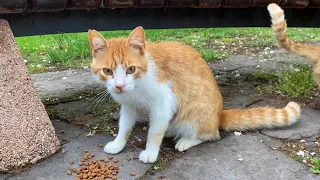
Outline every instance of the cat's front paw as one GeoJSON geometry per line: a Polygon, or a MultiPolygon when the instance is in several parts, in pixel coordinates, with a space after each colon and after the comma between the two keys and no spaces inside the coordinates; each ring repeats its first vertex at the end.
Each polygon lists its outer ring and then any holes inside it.
{"type": "Polygon", "coordinates": [[[157,160],[158,154],[160,152],[149,151],[145,150],[141,152],[139,156],[139,160],[144,163],[153,163],[157,160]]]}
{"type": "Polygon", "coordinates": [[[116,154],[120,152],[125,147],[125,143],[123,144],[122,142],[122,144],[116,141],[112,141],[110,142],[104,147],[104,151],[109,154],[116,154]]]}

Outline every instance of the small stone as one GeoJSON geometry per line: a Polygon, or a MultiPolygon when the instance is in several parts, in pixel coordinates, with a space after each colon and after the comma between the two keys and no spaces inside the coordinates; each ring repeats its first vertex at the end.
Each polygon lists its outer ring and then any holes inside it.
{"type": "Polygon", "coordinates": [[[64,133],[64,130],[61,130],[60,133],[64,133]]]}
{"type": "Polygon", "coordinates": [[[69,160],[69,164],[74,164],[74,161],[73,160],[69,160]]]}
{"type": "Polygon", "coordinates": [[[305,156],[304,150],[303,152],[301,149],[298,153],[297,151],[297,155],[303,157],[305,156]]]}
{"type": "Polygon", "coordinates": [[[72,171],[68,170],[67,173],[67,175],[72,175],[72,171]]]}
{"type": "Polygon", "coordinates": [[[118,112],[116,112],[112,114],[112,119],[116,120],[120,119],[120,113],[118,112]]]}
{"type": "Polygon", "coordinates": [[[103,147],[103,144],[101,144],[97,145],[101,148],[103,147]]]}
{"type": "Polygon", "coordinates": [[[234,134],[236,136],[241,136],[243,134],[241,132],[235,131],[234,134]]]}

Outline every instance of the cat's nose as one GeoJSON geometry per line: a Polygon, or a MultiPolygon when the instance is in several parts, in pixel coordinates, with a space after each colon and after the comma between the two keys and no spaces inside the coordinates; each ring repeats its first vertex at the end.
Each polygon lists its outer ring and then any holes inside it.
{"type": "Polygon", "coordinates": [[[115,85],[115,87],[116,88],[121,92],[122,92],[125,87],[125,84],[119,84],[115,85]]]}

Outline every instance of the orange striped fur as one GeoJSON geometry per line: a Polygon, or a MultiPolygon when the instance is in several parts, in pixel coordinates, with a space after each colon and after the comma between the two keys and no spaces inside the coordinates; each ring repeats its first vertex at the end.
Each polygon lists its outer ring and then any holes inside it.
{"type": "MultiPolygon", "coordinates": [[[[166,119],[161,119],[155,126],[152,118],[157,120],[157,117],[150,118],[150,126],[147,147],[140,155],[140,160],[144,162],[154,162],[158,154],[151,151],[157,151],[156,147],[160,145],[163,135],[174,136],[179,139],[176,145],[176,149],[183,151],[191,147],[206,141],[220,139],[219,129],[230,130],[241,130],[270,128],[288,126],[296,122],[300,115],[300,108],[298,104],[291,102],[283,109],[278,109],[263,107],[263,108],[223,110],[223,100],[217,84],[211,70],[199,52],[191,46],[177,42],[150,42],[145,39],[144,31],[142,27],[136,27],[132,32],[128,38],[124,38],[104,39],[96,30],[89,30],[89,37],[90,46],[92,50],[93,60],[91,65],[92,73],[97,76],[103,81],[111,81],[115,76],[107,76],[101,69],[108,68],[115,72],[117,66],[122,65],[125,69],[131,66],[135,66],[137,70],[133,74],[134,82],[140,83],[138,89],[145,91],[139,94],[148,97],[151,101],[143,103],[152,105],[151,107],[136,106],[136,110],[150,109],[154,111],[174,111],[171,121],[166,126],[166,119]],[[166,106],[159,106],[159,110],[152,109],[157,106],[158,98],[170,98],[166,106]],[[168,105],[172,106],[169,110],[165,110],[168,105]]],[[[128,126],[127,130],[123,130],[123,136],[110,143],[105,147],[105,151],[109,153],[117,153],[123,148],[126,139],[125,136],[132,128],[128,126]]],[[[125,94],[114,94],[113,97],[118,101],[126,106],[126,95],[125,94]]],[[[129,114],[126,118],[130,118],[129,114]]]]}
{"type": "Polygon", "coordinates": [[[320,89],[320,47],[319,47],[312,45],[304,44],[300,44],[296,43],[289,39],[286,31],[287,29],[287,23],[286,23],[284,11],[278,5],[274,3],[270,3],[267,7],[271,17],[272,25],[272,30],[274,35],[276,39],[277,46],[286,50],[296,55],[304,57],[313,64],[313,70],[315,79],[320,89]]]}

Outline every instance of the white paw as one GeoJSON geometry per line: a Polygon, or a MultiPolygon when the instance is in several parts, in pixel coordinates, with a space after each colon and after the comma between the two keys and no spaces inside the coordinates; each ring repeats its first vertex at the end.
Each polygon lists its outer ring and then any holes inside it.
{"type": "Polygon", "coordinates": [[[181,152],[185,151],[185,150],[189,149],[189,148],[199,144],[203,142],[201,140],[193,139],[188,139],[182,138],[176,143],[175,148],[175,149],[181,152]]]}
{"type": "Polygon", "coordinates": [[[145,150],[141,152],[139,156],[139,160],[144,163],[153,163],[157,160],[158,154],[160,152],[149,151],[145,150]]]}
{"type": "Polygon", "coordinates": [[[109,142],[104,148],[104,151],[109,154],[116,154],[120,152],[125,146],[125,144],[121,144],[115,141],[113,141],[109,142]]]}

